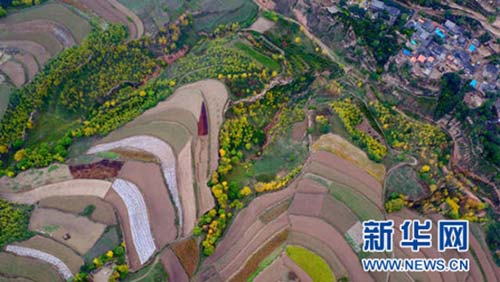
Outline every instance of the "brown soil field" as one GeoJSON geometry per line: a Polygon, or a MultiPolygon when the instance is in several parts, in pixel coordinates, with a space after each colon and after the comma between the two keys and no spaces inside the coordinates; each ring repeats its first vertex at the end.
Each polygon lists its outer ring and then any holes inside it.
{"type": "MultiPolygon", "coordinates": [[[[197,118],[189,111],[183,108],[169,107],[168,110],[161,108],[160,112],[158,106],[146,112],[125,126],[126,127],[132,127],[138,125],[147,124],[154,121],[167,121],[176,122],[186,127],[193,136],[197,134],[197,118]]],[[[162,102],[160,103],[166,103],[162,102]]]]}
{"type": "Polygon", "coordinates": [[[69,180],[73,179],[67,165],[59,164],[55,164],[48,167],[40,169],[33,169],[22,172],[13,178],[4,177],[0,178],[0,192],[18,192],[25,191],[41,186],[55,183],[69,180]]]}
{"type": "Polygon", "coordinates": [[[108,202],[112,204],[115,208],[117,212],[118,218],[123,234],[123,238],[127,247],[126,248],[126,253],[129,267],[131,272],[135,272],[141,268],[140,260],[136,250],[135,250],[130,227],[130,223],[128,215],[127,208],[123,202],[120,197],[113,189],[109,189],[109,190],[104,199],[108,202]]]}
{"type": "Polygon", "coordinates": [[[29,41],[17,40],[13,40],[9,41],[0,41],[0,45],[5,45],[11,47],[17,48],[33,55],[35,58],[39,66],[43,65],[49,60],[51,56],[49,52],[45,49],[45,47],[35,42],[29,41]]]}
{"type": "Polygon", "coordinates": [[[294,191],[290,188],[282,190],[276,192],[263,195],[253,200],[247,207],[240,211],[229,228],[223,239],[219,244],[214,253],[204,261],[204,266],[208,266],[218,261],[226,254],[231,251],[238,242],[247,234],[255,234],[252,232],[256,232],[264,225],[261,223],[256,226],[256,230],[250,229],[258,220],[259,215],[265,213],[266,209],[270,209],[275,205],[292,197],[294,191]]]}
{"type": "Polygon", "coordinates": [[[352,188],[364,195],[379,207],[383,207],[382,192],[382,186],[377,180],[354,164],[332,154],[325,152],[316,152],[311,155],[310,160],[307,166],[307,169],[321,176],[352,188]]]}
{"type": "Polygon", "coordinates": [[[37,32],[35,31],[31,32],[25,31],[27,32],[13,32],[10,30],[0,30],[0,41],[22,41],[33,42],[44,47],[44,49],[48,51],[52,57],[56,55],[63,50],[64,46],[59,42],[55,35],[51,32],[37,32]]]}
{"type": "Polygon", "coordinates": [[[38,235],[26,241],[14,244],[21,246],[36,249],[41,251],[52,255],[58,258],[65,263],[72,273],[77,273],[83,264],[83,259],[79,256],[71,249],[51,239],[38,235]]]}
{"type": "Polygon", "coordinates": [[[313,193],[317,193],[321,194],[328,193],[328,189],[325,187],[314,181],[310,179],[304,178],[303,178],[298,181],[297,182],[297,191],[303,193],[307,193],[311,194],[313,193]]]}
{"type": "Polygon", "coordinates": [[[215,206],[215,201],[211,191],[207,184],[208,182],[209,173],[208,169],[209,163],[209,140],[207,136],[199,136],[194,145],[194,151],[195,173],[195,178],[198,186],[197,193],[198,218],[199,217],[204,214],[215,206]]]}
{"type": "Polygon", "coordinates": [[[29,229],[49,236],[60,243],[70,247],[81,255],[83,255],[93,246],[103,233],[106,226],[102,224],[93,222],[86,218],[52,209],[37,208],[33,213],[30,219],[29,229]],[[66,240],[63,238],[69,234],[70,238],[66,240]]]}
{"type": "Polygon", "coordinates": [[[83,16],[78,12],[71,10],[67,6],[57,3],[51,2],[53,3],[45,3],[42,5],[38,5],[31,7],[28,9],[19,10],[18,12],[11,13],[6,17],[0,20],[0,23],[15,24],[33,20],[43,20],[51,22],[55,22],[66,29],[77,42],[81,42],[86,35],[90,32],[91,26],[86,18],[88,16],[83,16]]]}
{"type": "Polygon", "coordinates": [[[38,64],[36,60],[32,54],[28,53],[22,53],[24,54],[19,54],[13,57],[18,61],[22,63],[25,68],[27,76],[27,81],[31,81],[38,72],[39,70],[38,64]]]}
{"type": "Polygon", "coordinates": [[[275,24],[274,22],[262,17],[260,17],[248,28],[251,30],[258,31],[256,32],[263,33],[272,28],[275,24]]]}
{"type": "Polygon", "coordinates": [[[274,220],[284,213],[288,210],[292,202],[292,199],[287,199],[268,209],[263,213],[259,216],[259,220],[266,224],[274,220]]]}
{"type": "Polygon", "coordinates": [[[130,37],[134,39],[142,36],[142,32],[141,34],[138,33],[138,29],[134,21],[134,17],[132,17],[123,13],[124,7],[116,1],[112,1],[108,0],[104,1],[100,0],[81,0],[80,2],[99,16],[107,21],[114,23],[120,23],[126,25],[129,31],[130,37]],[[127,18],[129,16],[130,20],[127,18]]]}
{"type": "Polygon", "coordinates": [[[69,168],[73,178],[78,179],[108,179],[116,177],[123,165],[123,162],[119,161],[107,160],[102,160],[96,163],[75,165],[70,166],[69,168]]]}
{"type": "Polygon", "coordinates": [[[322,207],[323,206],[323,202],[325,198],[325,194],[317,194],[295,193],[294,197],[291,205],[289,211],[290,214],[301,215],[316,217],[320,216],[322,207]]]}
{"type": "Polygon", "coordinates": [[[285,255],[284,254],[283,259],[284,263],[290,270],[291,271],[296,274],[300,282],[313,282],[312,278],[299,266],[292,260],[287,256],[285,255]]]}
{"type": "Polygon", "coordinates": [[[330,267],[337,278],[343,277],[347,277],[348,273],[346,268],[342,259],[342,254],[336,254],[326,243],[307,234],[299,232],[294,231],[290,231],[288,239],[288,244],[301,246],[315,253],[324,258],[330,267]]]}
{"type": "Polygon", "coordinates": [[[71,213],[76,214],[82,213],[87,206],[91,205],[95,206],[95,209],[90,217],[91,220],[100,223],[107,225],[115,225],[117,222],[114,210],[112,206],[108,203],[101,199],[97,197],[91,196],[66,196],[60,197],[56,196],[43,199],[37,205],[42,208],[47,208],[59,210],[63,212],[71,213]]]}
{"type": "Polygon", "coordinates": [[[159,161],[156,156],[147,152],[141,150],[137,150],[129,148],[125,149],[117,148],[110,151],[119,154],[121,158],[128,160],[135,160],[145,162],[159,163],[159,161]]]}
{"type": "Polygon", "coordinates": [[[238,245],[234,246],[234,250],[232,249],[227,253],[225,258],[217,263],[220,268],[219,273],[224,280],[228,280],[232,276],[241,268],[257,249],[261,247],[263,243],[274,237],[277,233],[281,232],[289,227],[289,220],[287,214],[283,214],[275,220],[265,226],[265,228],[261,228],[258,232],[251,236],[246,234],[239,239],[238,245]]]}
{"type": "Polygon", "coordinates": [[[304,121],[293,124],[292,131],[292,139],[296,141],[302,141],[306,135],[307,125],[307,120],[304,120],[304,121]]]}
{"type": "Polygon", "coordinates": [[[194,191],[193,176],[193,170],[191,146],[191,139],[181,151],[178,156],[177,161],[177,173],[178,185],[180,200],[182,204],[183,214],[183,227],[182,234],[186,235],[190,234],[193,228],[195,227],[197,218],[196,205],[196,199],[194,191]]]}
{"type": "Polygon", "coordinates": [[[11,60],[12,61],[8,61],[0,66],[0,71],[6,75],[15,86],[19,88],[20,87],[26,82],[26,75],[25,75],[23,66],[21,64],[11,60]]]}
{"type": "Polygon", "coordinates": [[[54,268],[49,264],[36,259],[25,257],[18,256],[8,253],[0,252],[0,275],[1,275],[10,279],[5,281],[13,282],[17,280],[10,280],[11,277],[17,277],[21,276],[32,281],[43,282],[60,282],[64,281],[55,268],[54,268]]]}
{"type": "Polygon", "coordinates": [[[111,186],[110,182],[100,180],[84,179],[77,180],[71,180],[47,185],[22,193],[0,193],[0,196],[10,201],[20,203],[33,204],[47,197],[60,196],[94,196],[102,198],[105,196],[111,186]]]}
{"type": "Polygon", "coordinates": [[[349,279],[353,281],[374,281],[372,277],[362,269],[357,256],[345,240],[342,233],[341,235],[336,229],[320,219],[310,217],[290,215],[290,220],[292,228],[291,230],[307,234],[326,243],[339,257],[341,255],[343,264],[346,268],[349,274],[349,279]]]}
{"type": "Polygon", "coordinates": [[[354,163],[360,168],[364,170],[371,175],[380,182],[382,182],[385,176],[385,169],[384,165],[376,163],[372,161],[367,157],[366,153],[361,150],[350,143],[346,140],[339,136],[334,134],[321,135],[320,139],[313,144],[313,151],[325,151],[329,152],[354,163]]]}
{"type": "Polygon", "coordinates": [[[0,282],[34,282],[34,281],[27,278],[15,277],[10,277],[2,276],[0,273],[0,282]]]}
{"type": "Polygon", "coordinates": [[[281,281],[282,278],[283,280],[283,274],[288,272],[289,270],[284,264],[283,259],[283,255],[282,255],[275,260],[267,267],[255,277],[254,282],[262,282],[277,281],[281,281]]]}
{"type": "Polygon", "coordinates": [[[55,39],[65,48],[70,47],[76,44],[76,40],[74,39],[72,34],[70,30],[62,24],[49,20],[38,20],[33,20],[11,24],[4,24],[0,23],[0,29],[4,29],[8,30],[13,33],[25,33],[34,32],[39,33],[44,32],[53,34],[55,39]]]}
{"type": "Polygon", "coordinates": [[[355,224],[358,219],[354,213],[346,206],[341,202],[337,200],[331,196],[325,196],[321,209],[319,218],[320,217],[343,233],[347,232],[347,230],[355,224]]]}
{"type": "Polygon", "coordinates": [[[193,238],[174,243],[171,248],[178,258],[184,269],[187,274],[190,278],[194,275],[198,265],[200,257],[200,250],[196,240],[193,238]]]}
{"type": "Polygon", "coordinates": [[[248,277],[256,271],[261,261],[262,261],[281,245],[284,244],[288,236],[288,230],[284,230],[276,235],[259,248],[259,250],[254,253],[246,262],[241,270],[232,277],[229,281],[234,282],[246,282],[248,277]]]}
{"type": "Polygon", "coordinates": [[[192,114],[196,118],[196,122],[200,116],[201,106],[204,101],[204,98],[200,89],[184,86],[176,90],[173,95],[166,100],[160,103],[155,107],[145,112],[143,116],[157,115],[166,112],[171,109],[181,109],[186,110],[192,114]]]}
{"type": "Polygon", "coordinates": [[[174,253],[171,249],[166,249],[161,253],[160,258],[161,262],[169,276],[169,281],[182,282],[187,282],[190,280],[189,279],[183,268],[183,267],[174,253]]]}
{"type": "Polygon", "coordinates": [[[191,137],[188,130],[183,126],[174,122],[156,121],[148,124],[131,127],[124,127],[116,131],[114,131],[100,141],[99,144],[103,144],[118,141],[129,137],[138,136],[148,136],[155,137],[162,140],[171,146],[174,152],[177,154],[182,150],[191,137]]]}
{"type": "Polygon", "coordinates": [[[134,161],[127,161],[120,172],[119,177],[129,181],[135,183],[142,193],[148,209],[148,215],[150,220],[150,224],[157,248],[160,249],[174,240],[177,236],[176,219],[175,211],[173,205],[170,200],[167,187],[164,183],[162,173],[159,166],[153,163],[145,163],[134,161]]]}

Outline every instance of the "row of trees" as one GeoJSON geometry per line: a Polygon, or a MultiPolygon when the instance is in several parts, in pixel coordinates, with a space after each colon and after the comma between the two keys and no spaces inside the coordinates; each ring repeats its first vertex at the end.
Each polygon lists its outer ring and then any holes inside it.
{"type": "Polygon", "coordinates": [[[90,273],[94,272],[98,270],[104,266],[114,264],[113,272],[109,278],[110,282],[118,281],[122,281],[127,277],[129,269],[126,260],[126,253],[125,244],[123,241],[119,246],[93,259],[92,263],[83,265],[80,272],[76,274],[72,281],[73,282],[86,282],[91,281],[90,273]]]}
{"type": "Polygon", "coordinates": [[[244,186],[237,180],[233,178],[232,173],[238,165],[241,169],[247,168],[250,159],[261,154],[262,147],[267,139],[265,128],[271,123],[273,118],[279,110],[287,105],[294,93],[298,93],[310,84],[311,80],[298,78],[288,85],[275,87],[266,93],[263,98],[252,103],[239,103],[235,105],[228,111],[226,119],[221,129],[219,137],[220,148],[219,153],[219,165],[217,171],[213,174],[209,183],[213,194],[217,201],[217,208],[202,216],[195,231],[196,235],[206,234],[202,244],[204,255],[211,255],[215,249],[216,242],[222,235],[226,227],[228,219],[232,217],[233,212],[243,207],[244,200],[249,196],[255,193],[261,193],[278,190],[284,187],[301,171],[301,167],[290,170],[288,174],[282,178],[276,177],[268,181],[261,181],[244,186]]]}
{"type": "MultiPolygon", "coordinates": [[[[108,132],[117,126],[139,114],[141,110],[155,103],[157,98],[166,97],[148,89],[148,97],[135,97],[134,90],[122,82],[129,82],[136,86],[152,72],[157,63],[148,54],[146,40],[126,42],[127,32],[124,26],[111,24],[105,31],[96,26],[80,46],[67,49],[49,63],[39,75],[29,84],[13,93],[7,110],[0,124],[0,154],[5,162],[0,174],[13,175],[16,171],[28,169],[32,167],[43,167],[54,161],[63,161],[67,154],[67,149],[72,143],[74,138],[108,132]],[[74,111],[85,120],[80,126],[69,132],[56,133],[59,137],[48,142],[33,139],[27,147],[24,142],[38,116],[57,109],[67,115],[74,111]],[[100,122],[104,126],[102,130],[100,122]]],[[[165,88],[160,81],[157,86],[161,88],[165,88]]]]}
{"type": "Polygon", "coordinates": [[[40,4],[45,1],[43,0],[0,0],[0,18],[5,16],[7,15],[7,11],[6,9],[10,7],[26,7],[40,4]]]}
{"type": "Polygon", "coordinates": [[[332,107],[343,122],[344,126],[354,142],[364,150],[367,152],[369,158],[375,161],[380,162],[387,154],[387,147],[379,142],[372,136],[356,128],[360,124],[363,122],[364,116],[362,112],[354,103],[351,99],[347,98],[342,100],[337,100],[332,103],[332,107]]]}
{"type": "Polygon", "coordinates": [[[3,249],[4,246],[12,242],[17,241],[25,240],[33,236],[33,232],[29,231],[28,227],[29,223],[29,219],[33,208],[32,206],[23,205],[19,205],[8,202],[4,199],[0,199],[0,249],[3,249]]]}

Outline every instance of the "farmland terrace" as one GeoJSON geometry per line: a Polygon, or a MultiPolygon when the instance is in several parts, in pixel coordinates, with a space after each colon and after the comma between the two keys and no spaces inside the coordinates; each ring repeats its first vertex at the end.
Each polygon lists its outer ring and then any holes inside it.
{"type": "MultiPolygon", "coordinates": [[[[323,7],[322,1],[289,1],[199,0],[193,1],[53,0],[29,7],[10,8],[0,22],[0,207],[0,281],[173,281],[177,282],[300,281],[500,281],[498,226],[494,211],[494,190],[465,173],[458,173],[453,161],[458,141],[429,117],[424,118],[400,109],[405,103],[381,78],[391,60],[375,46],[360,37],[359,29],[371,29],[369,17],[358,18],[342,7],[323,7]],[[363,252],[363,221],[392,219],[397,227],[406,219],[431,220],[434,224],[446,218],[470,220],[470,252],[438,251],[436,242],[416,254],[396,243],[392,252],[371,253],[363,252]],[[470,259],[470,272],[425,272],[391,273],[362,271],[362,258],[387,258],[470,259]],[[332,37],[343,37],[341,44],[321,41],[331,37],[313,33],[325,20],[330,23],[332,37]],[[359,63],[344,48],[364,57],[359,63]],[[310,11],[319,13],[319,19],[311,18],[310,11]]],[[[382,28],[402,24],[391,17],[378,20],[372,28],[382,28]]],[[[442,83],[443,91],[448,96],[454,83],[442,83]]],[[[402,232],[395,227],[394,241],[402,239],[402,232]]],[[[393,38],[386,37],[379,45],[391,44],[393,38]]],[[[438,106],[428,105],[429,112],[438,106]]]]}

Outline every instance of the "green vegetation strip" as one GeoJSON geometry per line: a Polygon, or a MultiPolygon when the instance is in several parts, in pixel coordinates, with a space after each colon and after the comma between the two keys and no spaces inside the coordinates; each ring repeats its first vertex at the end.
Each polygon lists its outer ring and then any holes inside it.
{"type": "Polygon", "coordinates": [[[234,44],[236,48],[244,52],[251,57],[266,67],[273,70],[278,70],[280,69],[280,65],[276,61],[261,53],[255,50],[249,46],[239,41],[234,44]]]}
{"type": "Polygon", "coordinates": [[[312,252],[308,250],[301,247],[295,246],[287,246],[286,252],[289,258],[291,259],[300,267],[312,278],[313,282],[331,282],[335,281],[335,277],[330,268],[324,259],[312,252]]]}

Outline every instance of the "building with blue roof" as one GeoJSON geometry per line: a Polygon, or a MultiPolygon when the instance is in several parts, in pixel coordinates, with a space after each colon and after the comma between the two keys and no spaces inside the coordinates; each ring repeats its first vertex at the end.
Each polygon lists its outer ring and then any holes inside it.
{"type": "Polygon", "coordinates": [[[474,52],[476,49],[476,45],[472,44],[469,46],[469,51],[472,52],[474,52]]]}
{"type": "Polygon", "coordinates": [[[440,38],[444,38],[445,36],[446,35],[442,32],[444,31],[442,31],[438,28],[436,28],[435,32],[440,38]]]}
{"type": "Polygon", "coordinates": [[[470,82],[470,86],[474,88],[476,87],[478,82],[476,81],[478,80],[473,80],[470,82]]]}

